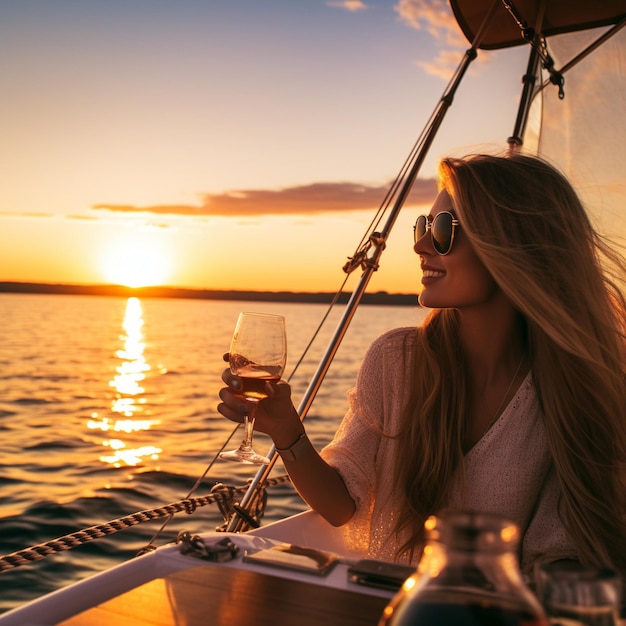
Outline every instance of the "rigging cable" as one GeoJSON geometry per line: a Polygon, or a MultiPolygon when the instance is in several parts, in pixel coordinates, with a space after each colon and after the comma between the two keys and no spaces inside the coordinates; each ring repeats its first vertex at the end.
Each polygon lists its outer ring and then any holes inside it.
{"type": "MultiPolygon", "coordinates": [[[[170,518],[177,513],[184,512],[191,515],[197,508],[216,503],[222,510],[230,508],[234,496],[247,492],[248,485],[237,487],[228,487],[220,483],[214,486],[209,495],[187,499],[160,507],[141,511],[96,526],[92,526],[47,542],[0,557],[0,573],[30,563],[41,560],[53,554],[68,550],[139,524],[163,517],[170,518]]],[[[269,480],[267,486],[275,486],[289,482],[289,477],[285,475],[269,480]]],[[[146,547],[140,554],[152,551],[155,547],[146,547]]]]}

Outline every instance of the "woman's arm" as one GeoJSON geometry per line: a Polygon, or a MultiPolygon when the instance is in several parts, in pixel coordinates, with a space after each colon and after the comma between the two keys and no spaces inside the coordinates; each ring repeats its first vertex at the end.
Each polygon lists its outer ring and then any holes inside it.
{"type": "MultiPolygon", "coordinates": [[[[291,389],[287,382],[281,381],[277,384],[267,383],[266,388],[269,397],[258,404],[255,416],[255,428],[271,437],[282,459],[294,486],[307,504],[334,526],[340,526],[349,521],[355,512],[355,504],[337,470],[323,460],[306,436],[303,424],[291,400],[291,389]]],[[[241,384],[239,378],[231,374],[230,369],[225,369],[221,378],[228,386],[221,389],[219,395],[222,401],[217,408],[221,414],[232,421],[241,422],[248,408],[245,403],[233,394],[241,384]]]]}

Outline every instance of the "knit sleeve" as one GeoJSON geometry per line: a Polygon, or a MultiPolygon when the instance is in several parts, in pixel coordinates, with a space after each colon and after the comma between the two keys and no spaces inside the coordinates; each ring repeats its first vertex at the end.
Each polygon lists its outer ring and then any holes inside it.
{"type": "MultiPolygon", "coordinates": [[[[357,516],[371,514],[381,478],[377,469],[377,460],[382,441],[397,425],[397,412],[394,406],[404,386],[406,361],[409,357],[406,348],[406,337],[415,330],[404,328],[387,332],[372,343],[364,358],[357,377],[356,386],[348,392],[348,410],[332,441],[321,453],[324,459],[340,473],[357,507],[357,516]]],[[[390,472],[392,468],[386,467],[386,473],[390,472]]]]}

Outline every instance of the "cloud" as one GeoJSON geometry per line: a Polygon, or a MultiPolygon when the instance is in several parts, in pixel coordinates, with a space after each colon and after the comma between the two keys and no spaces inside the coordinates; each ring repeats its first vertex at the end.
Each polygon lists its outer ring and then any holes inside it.
{"type": "MultiPolygon", "coordinates": [[[[413,29],[426,31],[433,39],[435,43],[440,49],[438,55],[428,60],[416,60],[415,64],[421,68],[427,73],[445,80],[449,80],[460,63],[462,54],[468,47],[469,43],[462,32],[450,7],[448,0],[399,0],[394,8],[401,21],[413,29]]],[[[326,5],[351,11],[368,10],[368,5],[361,0],[328,0],[326,5]]]]}
{"type": "Polygon", "coordinates": [[[461,60],[461,56],[458,50],[447,49],[445,50],[440,50],[438,54],[435,58],[428,61],[415,61],[415,64],[420,67],[426,72],[431,75],[439,77],[446,81],[450,79],[461,60]]]}
{"type": "Polygon", "coordinates": [[[428,61],[417,61],[416,63],[428,73],[448,80],[460,62],[460,53],[468,47],[468,43],[456,21],[447,0],[400,0],[394,8],[403,22],[418,30],[425,29],[442,49],[435,59],[428,61]]]}
{"type": "Polygon", "coordinates": [[[395,8],[401,19],[414,28],[419,30],[425,28],[432,37],[447,44],[457,47],[467,46],[467,42],[459,27],[447,1],[443,0],[400,0],[395,8]]]}
{"type": "Polygon", "coordinates": [[[148,213],[161,214],[184,215],[206,215],[206,211],[201,207],[189,205],[157,205],[141,207],[129,204],[118,204],[100,203],[90,207],[95,210],[103,210],[126,213],[148,213]]]}
{"type": "Polygon", "coordinates": [[[87,221],[95,221],[98,219],[96,216],[90,215],[67,215],[66,218],[70,220],[87,221]]]}
{"type": "Polygon", "coordinates": [[[335,1],[328,1],[326,4],[331,7],[344,9],[353,12],[361,10],[365,10],[368,8],[366,4],[360,0],[337,0],[335,1]]]}
{"type": "Polygon", "coordinates": [[[31,218],[52,218],[57,216],[53,213],[35,212],[0,212],[0,217],[15,217],[22,218],[26,217],[31,218]]]}
{"type": "MultiPolygon", "coordinates": [[[[255,189],[230,191],[220,194],[204,194],[202,206],[184,205],[157,205],[140,207],[133,205],[107,204],[101,203],[93,206],[92,209],[131,213],[146,212],[154,214],[162,214],[196,216],[240,216],[317,214],[327,212],[340,212],[375,209],[380,206],[388,191],[390,185],[374,186],[346,182],[342,183],[317,183],[274,190],[255,189]]],[[[417,179],[406,202],[413,204],[423,204],[431,202],[436,194],[436,181],[432,179],[417,179]]]]}

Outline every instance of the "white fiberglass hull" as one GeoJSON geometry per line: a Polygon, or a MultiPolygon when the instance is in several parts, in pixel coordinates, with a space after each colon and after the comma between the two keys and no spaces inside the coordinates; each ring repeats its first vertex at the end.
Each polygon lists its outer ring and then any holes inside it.
{"type": "MultiPolygon", "coordinates": [[[[211,545],[228,538],[239,548],[238,556],[230,561],[209,564],[215,567],[250,571],[311,585],[311,595],[319,588],[331,588],[380,598],[382,607],[394,592],[355,584],[348,579],[348,564],[365,556],[348,550],[341,540],[341,534],[313,512],[307,512],[244,534],[222,533],[213,532],[202,535],[203,543],[211,545]],[[289,543],[299,546],[332,552],[340,557],[340,561],[324,577],[291,570],[246,562],[242,558],[246,551],[253,552],[279,544],[289,543]]],[[[40,626],[63,623],[86,623],[75,617],[108,601],[157,579],[166,581],[172,574],[205,566],[210,563],[195,556],[182,554],[179,545],[172,544],[131,560],[106,571],[40,598],[0,616],[0,626],[40,626]]],[[[180,596],[175,597],[165,581],[162,597],[167,597],[167,611],[171,611],[172,623],[188,624],[195,623],[185,618],[186,607],[180,596]]],[[[206,624],[224,623],[218,615],[211,615],[212,606],[204,606],[206,624]]],[[[376,616],[372,616],[372,623],[376,623],[376,616]]]]}

